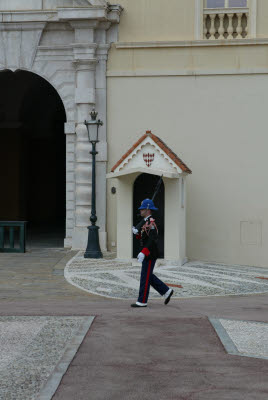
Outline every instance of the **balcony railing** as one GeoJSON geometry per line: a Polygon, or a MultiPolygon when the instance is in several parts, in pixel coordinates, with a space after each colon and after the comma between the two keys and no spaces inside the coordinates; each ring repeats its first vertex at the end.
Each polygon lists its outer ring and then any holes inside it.
{"type": "Polygon", "coordinates": [[[249,8],[221,8],[213,9],[209,8],[203,10],[203,38],[211,40],[219,39],[217,40],[232,39],[242,39],[248,37],[249,13],[249,8]]]}

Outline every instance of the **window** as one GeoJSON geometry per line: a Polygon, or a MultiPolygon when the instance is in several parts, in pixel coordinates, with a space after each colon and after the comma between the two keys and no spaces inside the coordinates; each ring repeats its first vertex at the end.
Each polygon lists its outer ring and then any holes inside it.
{"type": "Polygon", "coordinates": [[[204,8],[228,8],[237,7],[235,8],[247,7],[247,0],[206,0],[205,3],[206,3],[206,7],[204,8]]]}
{"type": "Polygon", "coordinates": [[[247,7],[247,0],[205,0],[206,7],[203,12],[204,24],[204,33],[203,38],[213,40],[217,39],[222,40],[229,39],[243,39],[247,38],[249,29],[249,10],[247,7]]]}
{"type": "Polygon", "coordinates": [[[195,39],[199,40],[202,39],[221,39],[239,39],[256,38],[257,6],[257,0],[195,0],[195,39]]]}

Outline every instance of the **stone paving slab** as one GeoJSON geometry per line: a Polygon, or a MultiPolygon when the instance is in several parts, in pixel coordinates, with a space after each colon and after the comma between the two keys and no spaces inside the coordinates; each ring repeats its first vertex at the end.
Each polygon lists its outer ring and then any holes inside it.
{"type": "Polygon", "coordinates": [[[0,253],[0,301],[15,301],[18,299],[27,299],[31,300],[42,299],[44,301],[48,298],[55,301],[63,298],[67,299],[95,297],[86,292],[79,290],[64,279],[64,269],[68,260],[75,255],[77,251],[62,248],[40,249],[28,249],[26,253],[0,253]]]}
{"type": "MultiPolygon", "coordinates": [[[[182,266],[172,266],[156,265],[153,272],[169,286],[174,289],[173,299],[208,296],[220,296],[239,295],[263,293],[268,293],[268,268],[243,266],[237,265],[231,266],[223,264],[215,264],[197,261],[188,262],[182,266]]],[[[134,266],[130,263],[119,262],[115,259],[85,259],[81,250],[66,264],[64,275],[67,281],[71,284],[89,293],[111,298],[137,300],[139,286],[141,266],[134,266]]],[[[160,296],[151,286],[150,289],[149,299],[156,299],[160,296]]]]}
{"type": "Polygon", "coordinates": [[[74,316],[70,317],[50,316],[6,316],[0,318],[0,399],[11,400],[28,400],[33,399],[46,400],[50,400],[54,394],[61,380],[91,324],[95,317],[86,317],[74,316]]]}
{"type": "Polygon", "coordinates": [[[226,350],[230,354],[258,358],[262,358],[268,360],[268,323],[225,319],[217,319],[209,318],[226,350]]]}

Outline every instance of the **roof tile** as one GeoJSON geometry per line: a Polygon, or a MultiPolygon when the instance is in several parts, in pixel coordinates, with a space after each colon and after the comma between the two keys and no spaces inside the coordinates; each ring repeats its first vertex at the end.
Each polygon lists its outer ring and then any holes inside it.
{"type": "Polygon", "coordinates": [[[134,144],[120,159],[112,168],[111,171],[112,173],[131,152],[148,136],[152,138],[155,143],[177,164],[182,170],[183,171],[188,173],[191,174],[192,172],[180,158],[162,141],[159,137],[155,135],[150,131],[148,130],[141,138],[137,140],[134,144]]]}

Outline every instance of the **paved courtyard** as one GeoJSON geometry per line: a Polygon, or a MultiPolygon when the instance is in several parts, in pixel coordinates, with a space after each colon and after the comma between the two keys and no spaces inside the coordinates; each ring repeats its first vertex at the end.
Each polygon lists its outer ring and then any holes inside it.
{"type": "Polygon", "coordinates": [[[155,273],[174,288],[175,295],[166,307],[159,294],[151,290],[147,309],[134,309],[129,306],[136,297],[139,280],[139,267],[116,262],[113,255],[107,253],[102,260],[84,260],[81,252],[58,248],[50,249],[36,249],[23,254],[0,254],[0,347],[1,351],[0,372],[0,399],[52,399],[135,400],[142,399],[221,400],[229,399],[240,400],[266,400],[268,396],[268,319],[267,315],[268,299],[268,270],[263,268],[194,262],[190,262],[181,267],[156,266],[155,273]]]}
{"type": "MultiPolygon", "coordinates": [[[[156,265],[154,269],[154,273],[169,286],[173,288],[174,292],[173,299],[203,296],[216,296],[235,295],[261,293],[268,293],[268,269],[253,267],[236,265],[232,266],[221,264],[213,264],[205,262],[194,261],[188,262],[182,266],[174,266],[156,265]]],[[[68,282],[85,291],[90,293],[112,298],[137,300],[141,266],[134,266],[130,263],[119,262],[110,256],[109,258],[96,260],[85,259],[81,250],[67,263],[65,270],[65,277],[68,282]]],[[[150,291],[150,299],[154,299],[159,298],[159,294],[151,286],[150,291]]]]}

